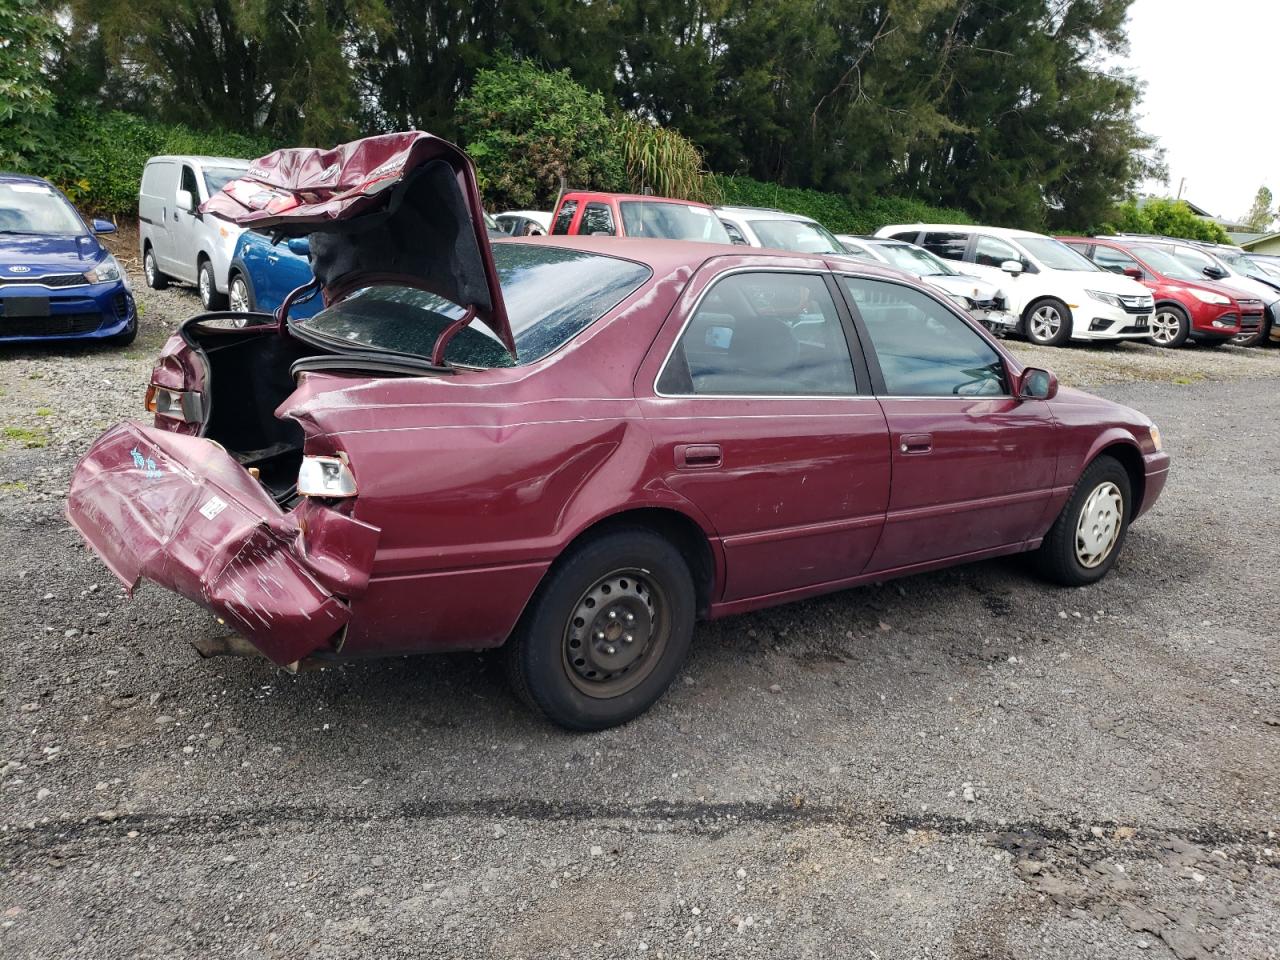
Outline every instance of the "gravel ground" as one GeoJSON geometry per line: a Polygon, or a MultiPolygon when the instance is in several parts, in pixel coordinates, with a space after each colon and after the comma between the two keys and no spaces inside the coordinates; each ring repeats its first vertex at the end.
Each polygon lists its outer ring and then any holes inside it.
{"type": "Polygon", "coordinates": [[[186,643],[217,633],[211,616],[147,585],[130,601],[62,520],[60,503],[74,458],[106,424],[138,411],[151,358],[173,324],[196,308],[192,291],[142,292],[143,334],[130,350],[62,349],[0,352],[0,511],[4,722],[0,744],[0,953],[7,957],[605,957],[1272,958],[1280,956],[1280,719],[1275,481],[1280,465],[1273,411],[1280,382],[1280,350],[1014,349],[1155,417],[1175,458],[1172,482],[1155,511],[1133,528],[1122,561],[1104,584],[1069,592],[1035,582],[1012,560],[910,578],[700,627],[684,675],[655,710],[622,729],[573,737],[532,718],[510,698],[490,658],[468,655],[368,663],[291,676],[250,660],[199,661],[186,643]]]}

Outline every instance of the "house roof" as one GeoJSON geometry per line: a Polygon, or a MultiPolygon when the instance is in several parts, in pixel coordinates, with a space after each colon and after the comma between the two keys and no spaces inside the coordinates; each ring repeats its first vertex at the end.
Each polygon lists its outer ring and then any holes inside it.
{"type": "Polygon", "coordinates": [[[1250,250],[1266,242],[1275,241],[1280,240],[1280,232],[1273,232],[1273,233],[1253,235],[1251,239],[1243,241],[1239,241],[1239,245],[1246,250],[1250,250]]]}

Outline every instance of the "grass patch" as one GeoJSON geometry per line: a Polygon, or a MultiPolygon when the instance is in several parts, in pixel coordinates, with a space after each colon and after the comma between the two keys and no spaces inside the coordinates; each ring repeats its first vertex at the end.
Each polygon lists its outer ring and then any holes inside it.
{"type": "Polygon", "coordinates": [[[53,415],[54,411],[52,408],[46,407],[38,407],[35,412],[38,417],[47,417],[53,415]]]}
{"type": "Polygon", "coordinates": [[[27,482],[21,481],[0,482],[0,493],[22,493],[28,490],[27,482]]]}
{"type": "Polygon", "coordinates": [[[33,430],[28,428],[7,426],[3,428],[3,435],[5,439],[22,445],[27,448],[44,448],[48,442],[48,434],[43,430],[33,430]]]}

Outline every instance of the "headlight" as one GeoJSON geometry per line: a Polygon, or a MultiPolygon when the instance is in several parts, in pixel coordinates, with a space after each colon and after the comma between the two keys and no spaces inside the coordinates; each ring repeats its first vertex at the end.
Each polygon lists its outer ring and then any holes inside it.
{"type": "Polygon", "coordinates": [[[121,279],[121,269],[113,256],[109,254],[94,267],[83,275],[89,283],[112,282],[121,279]]]}
{"type": "Polygon", "coordinates": [[[1122,306],[1120,299],[1116,295],[1100,291],[1088,290],[1085,292],[1092,298],[1100,302],[1113,306],[1118,307],[1122,306]]]}
{"type": "Polygon", "coordinates": [[[1226,305],[1230,303],[1230,299],[1224,296],[1212,292],[1189,288],[1189,292],[1196,298],[1205,304],[1226,305]]]}
{"type": "Polygon", "coordinates": [[[355,496],[357,491],[356,484],[345,457],[304,456],[299,471],[297,487],[299,495],[329,498],[343,498],[355,496]]]}
{"type": "Polygon", "coordinates": [[[1161,435],[1159,429],[1156,425],[1151,424],[1149,428],[1150,435],[1155,451],[1160,452],[1163,448],[1161,435]]]}

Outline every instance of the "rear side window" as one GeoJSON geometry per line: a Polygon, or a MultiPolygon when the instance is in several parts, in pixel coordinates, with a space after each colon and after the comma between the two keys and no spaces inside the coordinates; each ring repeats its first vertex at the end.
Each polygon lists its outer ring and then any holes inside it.
{"type": "Polygon", "coordinates": [[[578,206],[578,200],[565,200],[558,212],[551,233],[557,235],[567,235],[578,206]]]}
{"type": "Polygon", "coordinates": [[[955,232],[926,232],[920,245],[935,255],[944,259],[959,261],[964,259],[969,237],[967,233],[955,232]]]}
{"type": "Polygon", "coordinates": [[[657,383],[658,392],[667,395],[736,396],[826,396],[855,394],[855,379],[848,344],[832,299],[821,276],[786,273],[746,273],[731,275],[717,282],[702,300],[677,342],[657,383]]]}
{"type": "Polygon", "coordinates": [[[1003,365],[1000,355],[969,325],[924,293],[898,284],[862,278],[844,277],[840,279],[863,319],[883,375],[888,396],[982,396],[1007,394],[1003,365]]]}
{"type": "Polygon", "coordinates": [[[605,203],[591,202],[585,208],[579,230],[580,235],[615,235],[616,232],[611,209],[605,203]]]}

